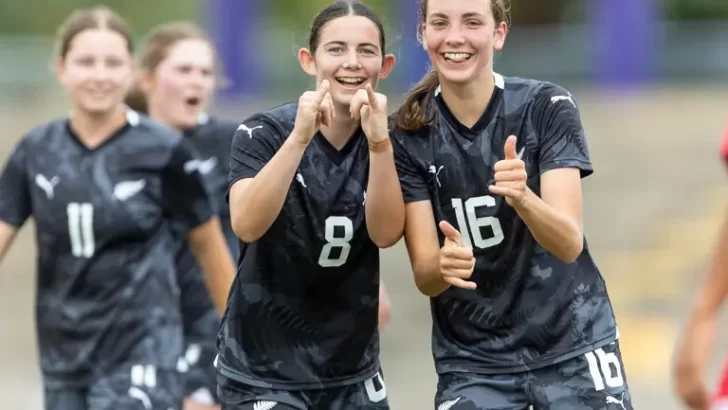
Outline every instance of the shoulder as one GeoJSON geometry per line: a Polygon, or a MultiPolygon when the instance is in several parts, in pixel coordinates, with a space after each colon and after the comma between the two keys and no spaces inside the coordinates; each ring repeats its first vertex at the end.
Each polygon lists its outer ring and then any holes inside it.
{"type": "Polygon", "coordinates": [[[34,127],[24,134],[20,141],[19,145],[31,146],[43,143],[43,144],[47,144],[49,138],[51,138],[63,135],[68,134],[68,118],[64,117],[65,118],[60,118],[38,125],[34,127]]]}
{"type": "Polygon", "coordinates": [[[251,139],[255,136],[259,135],[263,135],[267,138],[273,137],[286,138],[293,129],[295,122],[298,103],[291,102],[280,106],[256,113],[250,116],[236,126],[236,134],[243,134],[251,139]]]}
{"type": "Polygon", "coordinates": [[[161,145],[169,147],[174,147],[180,144],[183,138],[183,134],[178,130],[155,121],[145,115],[139,114],[131,110],[128,115],[129,119],[129,123],[132,128],[132,132],[143,135],[146,137],[137,139],[137,142],[145,142],[149,144],[161,145]],[[131,119],[136,117],[136,121],[131,119]]]}
{"type": "Polygon", "coordinates": [[[503,81],[504,97],[517,102],[528,103],[550,103],[568,99],[573,97],[571,93],[563,87],[551,82],[533,79],[518,77],[502,77],[503,81]]]}
{"type": "Polygon", "coordinates": [[[237,122],[219,118],[213,116],[208,119],[206,124],[204,124],[204,127],[209,128],[210,132],[211,133],[222,138],[228,138],[228,139],[232,136],[239,126],[237,122]]]}

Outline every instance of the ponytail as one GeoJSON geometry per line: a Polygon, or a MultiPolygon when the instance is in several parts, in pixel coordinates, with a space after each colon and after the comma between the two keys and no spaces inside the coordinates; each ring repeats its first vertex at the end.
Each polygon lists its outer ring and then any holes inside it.
{"type": "Polygon", "coordinates": [[[439,79],[437,71],[433,69],[429,72],[406,94],[403,102],[394,114],[394,128],[406,132],[416,132],[432,124],[434,117],[436,107],[430,108],[431,97],[439,85],[439,79]]]}
{"type": "Polygon", "coordinates": [[[137,81],[135,82],[130,89],[125,98],[125,104],[133,110],[142,114],[148,115],[148,103],[147,98],[137,81]]]}

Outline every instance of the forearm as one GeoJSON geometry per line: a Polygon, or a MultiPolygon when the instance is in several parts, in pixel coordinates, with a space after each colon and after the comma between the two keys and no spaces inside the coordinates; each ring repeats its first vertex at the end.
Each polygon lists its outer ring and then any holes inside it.
{"type": "Polygon", "coordinates": [[[405,213],[403,197],[394,161],[394,157],[391,142],[387,139],[383,146],[370,150],[370,166],[368,184],[366,192],[366,202],[365,206],[367,227],[370,238],[379,248],[387,248],[397,243],[402,236],[404,228],[405,213]]]}
{"type": "Polygon", "coordinates": [[[231,203],[230,207],[236,207],[235,212],[230,212],[238,218],[232,222],[236,233],[244,242],[253,242],[262,236],[270,227],[280,213],[292,181],[299,165],[306,146],[295,139],[289,137],[274,156],[250,182],[236,203],[231,203]]]}
{"type": "Polygon", "coordinates": [[[17,230],[17,228],[11,225],[0,220],[0,265],[7,251],[12,243],[15,237],[17,230]]]}
{"type": "Polygon", "coordinates": [[[430,297],[435,297],[439,295],[449,288],[450,286],[443,278],[439,266],[439,254],[434,254],[433,256],[425,261],[420,258],[418,263],[413,262],[412,267],[416,285],[419,291],[423,294],[430,297]]]}
{"type": "Polygon", "coordinates": [[[694,296],[691,309],[690,320],[716,316],[720,308],[728,295],[728,212],[723,225],[718,244],[715,251],[710,267],[706,276],[699,286],[694,296]]]}
{"type": "Polygon", "coordinates": [[[219,222],[216,223],[217,232],[213,235],[201,235],[196,238],[192,236],[189,241],[191,249],[203,273],[207,289],[218,312],[222,315],[225,310],[229,293],[235,274],[235,266],[230,252],[225,243],[219,228],[219,222]]]}
{"type": "Polygon", "coordinates": [[[552,207],[530,190],[528,190],[524,199],[516,208],[517,213],[525,223],[536,240],[542,247],[565,263],[573,263],[583,250],[583,232],[576,220],[552,207]]]}

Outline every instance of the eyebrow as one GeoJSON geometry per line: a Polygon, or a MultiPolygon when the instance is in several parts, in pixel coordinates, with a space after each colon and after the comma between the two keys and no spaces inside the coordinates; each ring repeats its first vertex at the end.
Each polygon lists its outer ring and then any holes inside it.
{"type": "MultiPolygon", "coordinates": [[[[342,41],[332,41],[327,43],[323,46],[338,45],[343,46],[347,46],[347,43],[346,43],[342,41]]],[[[369,47],[380,48],[376,45],[371,43],[366,42],[368,43],[362,43],[358,44],[359,47],[364,46],[369,47]]]]}
{"type": "MultiPolygon", "coordinates": [[[[477,12],[467,12],[462,15],[462,18],[481,17],[485,17],[485,14],[477,12]]],[[[442,18],[447,19],[448,17],[445,13],[435,12],[430,15],[430,18],[442,18]]]]}

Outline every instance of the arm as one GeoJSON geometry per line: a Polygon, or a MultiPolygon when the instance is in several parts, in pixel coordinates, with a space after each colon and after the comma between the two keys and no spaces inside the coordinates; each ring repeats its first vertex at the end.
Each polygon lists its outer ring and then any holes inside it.
{"type": "Polygon", "coordinates": [[[280,144],[276,128],[268,121],[255,116],[244,123],[248,128],[263,127],[254,130],[254,137],[250,137],[248,131],[239,129],[234,136],[231,150],[229,203],[232,226],[235,234],[245,242],[253,242],[260,238],[270,227],[280,213],[307,144],[300,142],[301,138],[287,138],[280,144]]]}
{"type": "Polygon", "coordinates": [[[706,408],[709,400],[709,394],[704,382],[704,373],[708,365],[709,359],[715,345],[720,308],[724,303],[728,294],[728,210],[727,210],[717,248],[708,272],[704,279],[695,292],[681,340],[676,347],[674,359],[673,377],[677,393],[685,403],[694,408],[706,408]]]}
{"type": "Polygon", "coordinates": [[[25,146],[22,142],[15,147],[0,176],[0,265],[11,245],[18,230],[31,215],[32,211],[32,206],[28,184],[25,146]]]}
{"type": "Polygon", "coordinates": [[[201,269],[210,295],[219,313],[224,312],[230,287],[235,273],[235,266],[223,235],[219,221],[215,214],[215,202],[206,188],[204,178],[196,168],[185,168],[185,164],[194,160],[193,150],[182,140],[174,150],[162,175],[162,198],[167,215],[186,233],[189,246],[201,269]]]}
{"type": "Polygon", "coordinates": [[[379,297],[378,325],[380,332],[391,320],[391,302],[383,281],[380,280],[379,297]]]}
{"type": "Polygon", "coordinates": [[[229,293],[235,272],[235,266],[227,244],[222,233],[221,226],[218,218],[214,217],[190,231],[187,237],[190,248],[204,274],[207,288],[219,313],[222,314],[225,310],[229,293]]]}
{"type": "Polygon", "coordinates": [[[542,247],[564,262],[571,263],[575,261],[581,253],[583,249],[582,194],[579,170],[572,168],[564,168],[549,171],[541,175],[541,198],[528,189],[523,199],[515,208],[518,214],[526,224],[536,240],[542,247]]]}
{"type": "Polygon", "coordinates": [[[431,203],[430,193],[426,181],[416,168],[415,161],[410,155],[405,145],[406,138],[413,138],[407,135],[397,135],[392,137],[395,162],[405,203],[405,218],[404,235],[416,286],[420,292],[427,296],[434,297],[446,290],[450,285],[444,281],[440,271],[440,245],[437,232],[436,221],[431,203]]]}
{"type": "Polygon", "coordinates": [[[367,188],[367,199],[365,207],[367,227],[369,235],[376,245],[381,248],[387,248],[396,244],[402,236],[405,222],[405,208],[400,185],[394,160],[394,155],[391,142],[389,138],[376,145],[370,144],[370,167],[367,188]]]}
{"type": "Polygon", "coordinates": [[[435,223],[435,219],[430,201],[409,202],[406,206],[405,240],[414,276],[416,286],[420,292],[427,296],[436,297],[451,286],[443,279],[440,269],[440,246],[435,223]]]}
{"type": "Polygon", "coordinates": [[[548,85],[539,93],[534,104],[532,119],[539,136],[539,162],[541,191],[540,197],[528,189],[522,201],[515,208],[541,246],[565,263],[573,263],[583,251],[582,192],[580,179],[589,175],[593,172],[589,156],[585,134],[582,126],[578,109],[570,93],[559,86],[548,85]]]}

